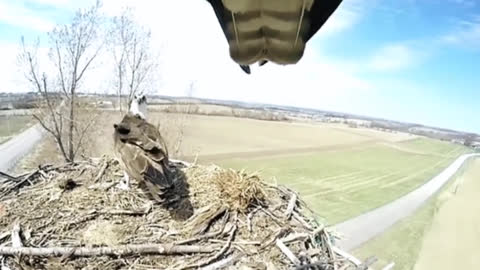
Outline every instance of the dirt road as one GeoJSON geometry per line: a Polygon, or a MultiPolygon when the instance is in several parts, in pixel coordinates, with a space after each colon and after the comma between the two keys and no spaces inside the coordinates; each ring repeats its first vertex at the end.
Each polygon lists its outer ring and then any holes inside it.
{"type": "Polygon", "coordinates": [[[0,145],[0,171],[6,172],[13,168],[18,161],[31,151],[44,136],[44,132],[41,127],[37,124],[29,128],[23,132],[17,135],[8,141],[0,145]]]}
{"type": "Polygon", "coordinates": [[[448,199],[443,203],[435,216],[431,227],[424,237],[418,260],[415,266],[414,270],[432,269],[440,270],[455,269],[480,269],[480,256],[478,256],[480,248],[480,204],[478,204],[478,195],[480,192],[480,159],[476,159],[461,178],[462,184],[456,189],[456,193],[451,193],[448,199]]]}
{"type": "Polygon", "coordinates": [[[352,250],[358,247],[365,242],[383,232],[388,228],[400,220],[410,215],[430,197],[444,185],[458,170],[468,158],[475,156],[480,156],[480,154],[465,154],[456,159],[453,163],[424,185],[402,197],[383,206],[351,219],[336,225],[335,229],[346,237],[336,244],[347,250],[352,250]]]}

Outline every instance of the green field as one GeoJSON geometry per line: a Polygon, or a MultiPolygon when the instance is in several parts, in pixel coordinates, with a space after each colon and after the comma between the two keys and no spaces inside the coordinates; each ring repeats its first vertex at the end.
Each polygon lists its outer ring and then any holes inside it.
{"type": "Polygon", "coordinates": [[[33,123],[33,120],[31,116],[0,116],[0,143],[4,142],[5,141],[12,136],[22,131],[28,127],[33,123]]]}
{"type": "MultiPolygon", "coordinates": [[[[442,204],[451,199],[456,194],[457,185],[466,177],[474,178],[479,171],[480,165],[480,160],[469,160],[456,174],[453,179],[431,198],[412,215],[399,222],[380,235],[353,251],[354,255],[363,260],[371,256],[375,256],[380,260],[372,266],[375,269],[381,269],[391,262],[395,262],[394,269],[403,270],[409,270],[414,268],[421,249],[424,236],[429,230],[435,216],[442,204]]],[[[455,224],[458,209],[451,209],[455,212],[446,218],[455,224]]],[[[457,241],[456,232],[450,234],[451,243],[457,241]]],[[[468,245],[479,242],[474,239],[470,242],[461,244],[468,245]]],[[[431,268],[417,268],[420,269],[440,269],[437,267],[431,268]]],[[[475,254],[475,250],[471,250],[469,254],[475,254]]],[[[437,238],[446,237],[443,235],[438,235],[437,238]]],[[[449,242],[445,238],[442,242],[449,242]]],[[[430,263],[434,264],[438,262],[431,261],[430,263]]],[[[471,269],[459,267],[458,269],[471,269]]],[[[443,249],[443,245],[437,247],[443,249]]],[[[472,193],[477,192],[474,189],[472,193]]],[[[475,183],[477,181],[469,181],[475,183]]]]}
{"type": "Polygon", "coordinates": [[[448,165],[457,156],[468,151],[465,147],[448,143],[422,138],[394,143],[394,147],[382,144],[374,144],[363,147],[350,149],[343,149],[298,155],[274,157],[264,157],[244,159],[240,158],[221,161],[221,165],[240,169],[244,168],[251,171],[260,171],[261,175],[288,186],[299,192],[301,196],[320,216],[325,218],[329,224],[337,223],[387,203],[414,189],[425,182],[448,165]]]}

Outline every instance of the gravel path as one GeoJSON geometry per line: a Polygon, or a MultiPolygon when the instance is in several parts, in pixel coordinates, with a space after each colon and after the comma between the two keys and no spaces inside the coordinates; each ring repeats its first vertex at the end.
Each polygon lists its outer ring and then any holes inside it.
{"type": "Polygon", "coordinates": [[[4,143],[0,145],[0,171],[7,172],[13,168],[19,160],[27,154],[32,151],[35,146],[44,136],[44,132],[38,123],[4,143]]]}
{"type": "Polygon", "coordinates": [[[357,248],[362,244],[383,232],[398,221],[410,215],[419,207],[431,196],[443,186],[458,170],[468,158],[475,156],[480,156],[480,154],[466,154],[459,157],[450,165],[436,176],[422,186],[400,198],[380,207],[336,225],[335,229],[346,237],[337,243],[342,249],[351,250],[357,248]]]}

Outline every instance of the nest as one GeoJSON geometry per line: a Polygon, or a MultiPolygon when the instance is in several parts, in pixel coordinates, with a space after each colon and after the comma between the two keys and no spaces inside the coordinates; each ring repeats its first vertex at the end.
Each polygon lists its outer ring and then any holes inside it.
{"type": "Polygon", "coordinates": [[[117,185],[123,175],[116,161],[106,157],[57,166],[42,166],[30,173],[16,177],[3,174],[4,181],[0,185],[0,253],[4,264],[13,269],[221,269],[360,269],[361,265],[333,245],[332,234],[315,220],[313,214],[295,192],[284,187],[268,184],[255,175],[215,166],[185,165],[175,164],[176,179],[174,191],[177,199],[167,206],[154,203],[146,192],[134,182],[129,190],[118,189],[117,185]]]}

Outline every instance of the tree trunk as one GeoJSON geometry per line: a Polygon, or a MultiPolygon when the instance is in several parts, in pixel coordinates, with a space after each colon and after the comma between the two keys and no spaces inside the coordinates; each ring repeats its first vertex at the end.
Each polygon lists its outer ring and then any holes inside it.
{"type": "Polygon", "coordinates": [[[74,138],[73,132],[74,134],[74,121],[75,113],[74,115],[75,100],[75,96],[73,93],[70,98],[70,112],[68,140],[69,143],[68,156],[67,162],[74,162],[74,144],[73,142],[74,138]]]}

